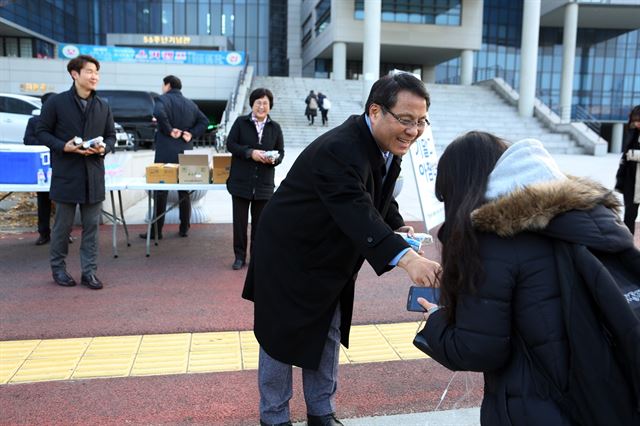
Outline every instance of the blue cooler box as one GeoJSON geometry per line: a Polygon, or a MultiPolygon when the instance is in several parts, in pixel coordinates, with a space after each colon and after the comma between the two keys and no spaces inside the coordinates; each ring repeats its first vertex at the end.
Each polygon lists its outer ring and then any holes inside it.
{"type": "Polygon", "coordinates": [[[31,146],[7,144],[0,144],[0,183],[5,184],[31,184],[46,183],[50,175],[50,150],[45,146],[31,146]]]}

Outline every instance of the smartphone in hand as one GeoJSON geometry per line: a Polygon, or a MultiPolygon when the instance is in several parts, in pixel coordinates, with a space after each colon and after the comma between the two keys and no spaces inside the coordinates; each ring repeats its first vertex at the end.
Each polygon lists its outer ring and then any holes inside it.
{"type": "Polygon", "coordinates": [[[414,312],[425,312],[425,309],[417,302],[417,298],[421,297],[434,304],[439,304],[440,294],[440,288],[432,287],[410,286],[407,302],[407,310],[414,312]]]}

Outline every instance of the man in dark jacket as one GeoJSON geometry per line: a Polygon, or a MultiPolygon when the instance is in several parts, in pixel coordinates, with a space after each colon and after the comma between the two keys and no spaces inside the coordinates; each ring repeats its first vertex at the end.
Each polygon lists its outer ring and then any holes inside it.
{"type": "Polygon", "coordinates": [[[68,62],[67,69],[74,81],[70,90],[57,95],[48,101],[43,107],[36,137],[51,150],[52,178],[50,190],[50,199],[56,202],[56,215],[51,237],[51,265],[54,281],[61,286],[74,286],[76,283],[66,270],[65,259],[68,253],[68,236],[74,220],[76,205],[80,206],[83,232],[80,250],[82,270],[81,283],[92,289],[99,289],[104,286],[97,276],[98,228],[102,203],[105,198],[104,155],[115,150],[115,132],[113,118],[109,106],[94,93],[99,80],[100,63],[94,58],[87,55],[81,55],[68,62]],[[76,137],[86,141],[99,137],[103,137],[103,143],[86,148],[73,142],[76,137]]]}
{"type": "MultiPolygon", "coordinates": [[[[198,108],[194,102],[184,97],[181,92],[182,85],[179,78],[169,74],[163,80],[162,95],[157,99],[154,109],[154,115],[157,120],[158,126],[155,138],[155,163],[178,163],[180,154],[187,150],[193,149],[193,139],[202,135],[208,126],[208,119],[198,108]]],[[[178,191],[180,224],[179,233],[180,237],[187,237],[190,225],[191,203],[188,191],[178,191]]],[[[155,191],[155,198],[154,202],[157,221],[158,239],[162,239],[162,230],[164,223],[164,215],[166,208],[168,191],[155,191]]],[[[146,234],[140,234],[140,238],[148,238],[146,234]]],[[[151,238],[156,237],[152,233],[151,238]]]]}
{"type": "Polygon", "coordinates": [[[440,265],[418,255],[395,231],[413,232],[413,228],[405,225],[392,194],[400,169],[401,158],[421,134],[428,123],[426,117],[430,99],[423,83],[412,75],[404,73],[382,78],[373,85],[363,115],[350,117],[345,123],[321,136],[299,155],[287,176],[262,212],[243,293],[244,298],[254,301],[254,332],[260,345],[259,376],[261,424],[290,424],[288,402],[292,392],[292,364],[302,368],[309,426],[342,425],[335,417],[335,398],[340,341],[348,347],[356,276],[365,258],[379,275],[398,265],[406,270],[412,281],[425,285],[433,276],[440,265]]]}

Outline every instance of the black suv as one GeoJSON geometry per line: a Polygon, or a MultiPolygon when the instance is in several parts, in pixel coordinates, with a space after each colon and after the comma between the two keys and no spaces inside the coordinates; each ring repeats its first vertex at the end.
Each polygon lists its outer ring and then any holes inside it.
{"type": "Polygon", "coordinates": [[[156,93],[144,91],[116,90],[98,90],[97,95],[109,104],[113,114],[114,120],[122,125],[126,132],[133,135],[135,148],[140,147],[153,147],[154,137],[157,125],[155,117],[153,115],[155,100],[158,96],[156,93]]]}

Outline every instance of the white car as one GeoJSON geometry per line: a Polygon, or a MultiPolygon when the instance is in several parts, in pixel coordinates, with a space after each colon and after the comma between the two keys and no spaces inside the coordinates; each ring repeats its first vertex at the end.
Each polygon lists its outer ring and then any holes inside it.
{"type": "Polygon", "coordinates": [[[22,144],[24,135],[28,121],[33,115],[38,115],[42,106],[40,99],[36,97],[23,95],[0,93],[0,142],[11,143],[18,143],[22,144]]]}

